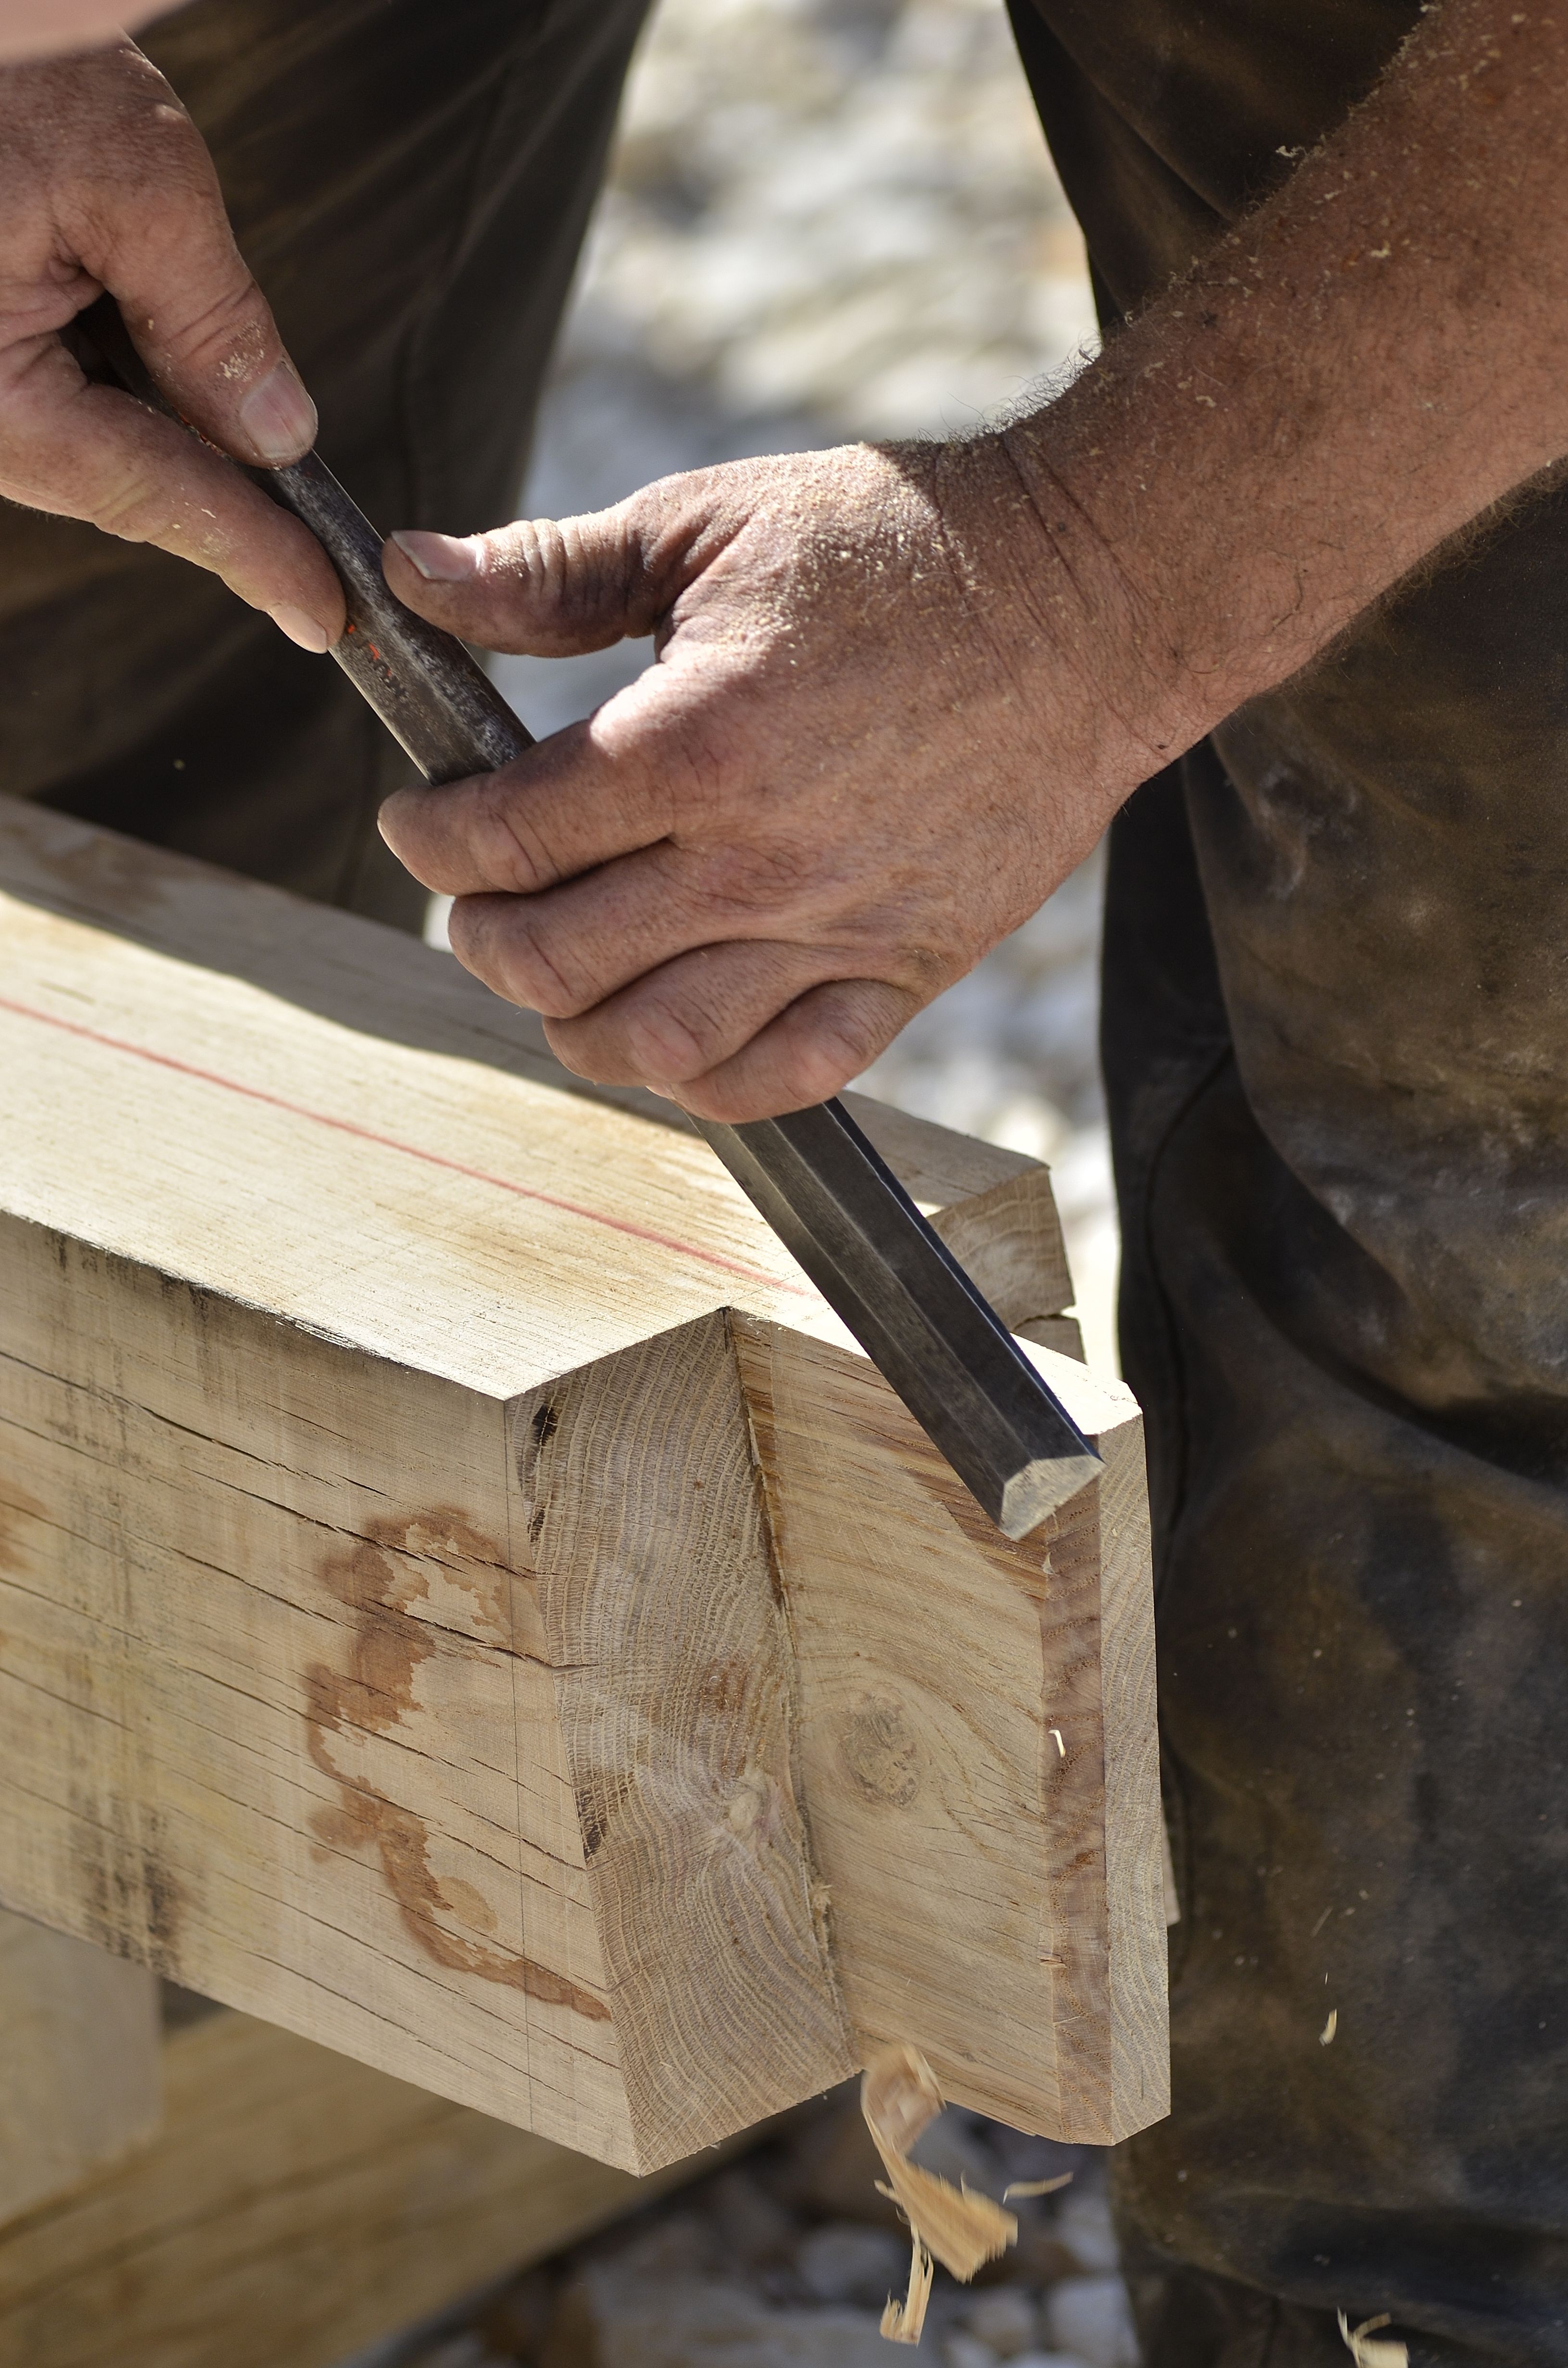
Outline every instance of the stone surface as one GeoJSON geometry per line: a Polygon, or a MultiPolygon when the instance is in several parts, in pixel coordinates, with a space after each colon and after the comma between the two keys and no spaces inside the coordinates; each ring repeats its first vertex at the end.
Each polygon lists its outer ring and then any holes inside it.
{"type": "Polygon", "coordinates": [[[885,2368],[886,2352],[879,2332],[878,2314],[839,2307],[807,2310],[775,2307],[748,2288],[692,2276],[672,2283],[608,2265],[585,2271],[567,2290],[541,2357],[541,2368],[885,2368]]]}
{"type": "MultiPolygon", "coordinates": [[[[887,2291],[903,2291],[909,2258],[908,2234],[846,2207],[874,2195],[881,2167],[865,2136],[854,2083],[785,2118],[745,2157],[429,2328],[345,2368],[861,2368],[861,2362],[896,2368],[900,2355],[877,2332],[887,2291]]],[[[1061,2232],[1066,2220],[1104,2236],[1104,2156],[1021,2136],[975,2114],[950,2109],[921,2141],[920,2156],[946,2157],[976,2188],[998,2199],[1011,2180],[1047,2177],[1071,2166],[1074,2184],[1056,2196],[1016,2199],[1021,2242],[990,2268],[988,2283],[963,2287],[937,2269],[920,2357],[960,2368],[1131,2368],[1126,2294],[1114,2273],[1085,2274],[1061,2232]]]]}
{"type": "Polygon", "coordinates": [[[986,2343],[965,2329],[958,2328],[947,2335],[943,2351],[944,2368],[994,2368],[997,2356],[986,2343]]]}
{"type": "Polygon", "coordinates": [[[908,2247],[890,2230],[841,2222],[830,2222],[810,2232],[801,2242],[795,2253],[796,2271],[811,2297],[819,2302],[850,2304],[880,2311],[892,2291],[903,2285],[908,2271],[908,2247]]]}
{"type": "Polygon", "coordinates": [[[997,2358],[1009,2361],[1027,2354],[1035,2346],[1039,2329],[1039,2312],[1034,2297],[1026,2288],[1006,2284],[979,2294],[968,2310],[966,2322],[969,2332],[987,2345],[997,2358]]]}
{"type": "Polygon", "coordinates": [[[1125,2286],[1119,2275],[1109,2272],[1102,2275],[1066,2279],[1051,2288],[1046,2302],[1047,2325],[1053,2346],[1095,2368],[1136,2368],[1137,2348],[1125,2286]]]}
{"type": "Polygon", "coordinates": [[[1119,2250],[1108,2199],[1103,2189],[1081,2187],[1065,2191],[1057,2217],[1056,2235],[1068,2250],[1080,2271],[1088,2274],[1109,2272],[1118,2267],[1119,2250]]]}

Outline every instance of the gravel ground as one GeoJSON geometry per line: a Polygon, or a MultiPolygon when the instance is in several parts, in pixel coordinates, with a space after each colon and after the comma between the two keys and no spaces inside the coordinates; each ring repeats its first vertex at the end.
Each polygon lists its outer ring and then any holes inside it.
{"type": "Polygon", "coordinates": [[[915,2158],[949,2180],[999,2197],[1009,2183],[1072,2173],[1071,2184],[1048,2199],[1015,2201],[1019,2243],[965,2288],[937,2270],[922,2343],[913,2355],[882,2340],[878,2321],[889,2293],[903,2294],[909,2268],[909,2238],[874,2183],[881,2174],[850,2087],[801,2110],[738,2162],[420,2330],[344,2368],[895,2368],[903,2357],[955,2368],[1135,2368],[1136,2352],[1104,2189],[1103,2160],[1093,2151],[1027,2137],[951,2107],[915,2147],[915,2158]]]}
{"type": "MultiPolygon", "coordinates": [[[[939,434],[964,427],[1073,365],[1093,338],[1081,245],[1048,165],[998,0],[666,0],[636,67],[611,187],[602,208],[548,400],[527,507],[557,517],[600,507],[662,474],[756,452],[817,447],[858,436],[939,434]]],[[[354,2368],[858,2368],[897,2360],[875,2331],[885,2294],[903,2285],[908,2248],[874,2189],[877,2168],[850,2093],[803,2111],[744,2160],[354,2368]]],[[[1114,1366],[1115,1224],[1096,1052],[1099,866],[1092,860],[989,959],[913,1024],[860,1083],[887,1100],[1050,1160],[1062,1202],[1091,1360],[1114,1366]]],[[[938,2274],[921,2355],[953,2368],[1131,2368],[1134,2354],[1098,2159],[949,2109],[918,2152],[933,2167],[998,2196],[1008,2180],[1074,2169],[1062,2195],[1019,2205],[1021,2244],[969,2290],[938,2274]]],[[[502,684],[537,733],[557,729],[609,696],[650,661],[646,643],[577,661],[501,661],[502,684]]]]}

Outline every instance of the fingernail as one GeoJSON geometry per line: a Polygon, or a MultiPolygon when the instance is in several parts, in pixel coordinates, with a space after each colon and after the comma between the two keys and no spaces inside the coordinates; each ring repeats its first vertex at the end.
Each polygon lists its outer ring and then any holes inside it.
{"type": "Polygon", "coordinates": [[[317,410],[290,363],[282,360],[243,401],[238,415],[239,426],[265,461],[278,466],[297,460],[313,445],[317,430],[317,410]]]}
{"type": "Polygon", "coordinates": [[[453,537],[437,532],[418,530],[398,530],[391,537],[426,581],[456,582],[473,576],[479,568],[479,552],[475,540],[453,537]]]}
{"type": "Polygon", "coordinates": [[[326,630],[305,611],[294,604],[279,603],[267,612],[282,632],[298,646],[312,654],[324,654],[331,645],[326,630]]]}

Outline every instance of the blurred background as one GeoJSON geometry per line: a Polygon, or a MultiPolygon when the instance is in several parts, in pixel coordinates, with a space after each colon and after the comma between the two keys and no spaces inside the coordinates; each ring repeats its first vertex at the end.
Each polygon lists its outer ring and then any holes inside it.
{"type": "MultiPolygon", "coordinates": [[[[1096,347],[1082,242],[1050,166],[1000,0],[662,0],[634,69],[608,189],[599,210],[544,412],[525,508],[554,517],[601,507],[660,475],[748,454],[963,430],[1069,372],[1096,347]]],[[[1085,865],[1035,917],[912,1025],[858,1084],[881,1098],[1051,1163],[1092,1362],[1113,1371],[1116,1231],[1096,1056],[1098,860],[1085,865]]],[[[650,644],[633,643],[576,661],[502,660],[503,688],[540,735],[590,711],[650,662],[650,644]]]]}

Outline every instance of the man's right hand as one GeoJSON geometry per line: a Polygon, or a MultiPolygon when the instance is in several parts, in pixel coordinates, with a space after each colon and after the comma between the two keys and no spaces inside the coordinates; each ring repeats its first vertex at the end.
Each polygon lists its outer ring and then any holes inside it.
{"type": "Polygon", "coordinates": [[[267,305],[236,250],[210,157],[199,134],[162,75],[131,42],[73,56],[0,69],[0,494],[28,507],[87,520],[118,537],[152,543],[211,570],[303,648],[324,651],[345,625],[341,586],[315,539],[214,451],[119,390],[87,381],[59,333],[105,290],[114,296],[145,363],[172,404],[223,450],[254,466],[296,461],[314,440],[315,410],[285,351],[267,305]]]}

